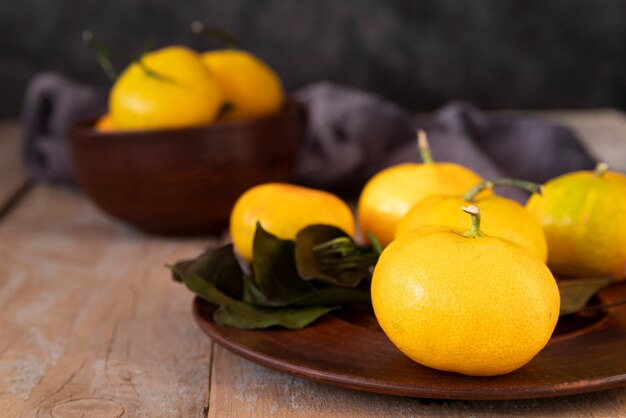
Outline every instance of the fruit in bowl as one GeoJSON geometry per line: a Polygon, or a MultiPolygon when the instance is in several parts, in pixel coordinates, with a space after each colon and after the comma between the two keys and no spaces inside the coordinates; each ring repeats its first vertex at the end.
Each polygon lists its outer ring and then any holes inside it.
{"type": "Polygon", "coordinates": [[[223,94],[217,80],[208,70],[196,52],[181,46],[171,46],[148,53],[127,67],[114,84],[110,94],[109,106],[113,124],[117,129],[124,130],[171,128],[194,126],[210,123],[216,119],[223,101],[223,94]]]}
{"type": "Polygon", "coordinates": [[[290,179],[298,155],[299,143],[304,127],[301,109],[296,102],[288,100],[279,112],[265,117],[242,121],[232,121],[194,127],[171,129],[118,131],[98,131],[90,124],[79,124],[70,131],[70,154],[75,177],[82,190],[103,212],[148,232],[167,234],[196,234],[222,231],[228,224],[230,211],[236,200],[244,191],[260,183],[286,181],[290,179]]]}
{"type": "Polygon", "coordinates": [[[277,112],[284,102],[284,94],[280,80],[276,73],[265,63],[250,53],[239,49],[230,48],[206,52],[201,55],[202,61],[216,79],[222,90],[224,101],[228,107],[220,119],[227,120],[238,120],[264,116],[277,112]]]}
{"type": "Polygon", "coordinates": [[[279,112],[285,102],[285,96],[280,79],[270,66],[251,53],[237,48],[228,48],[210,51],[200,54],[190,48],[175,45],[155,50],[138,57],[105,46],[94,40],[90,31],[83,36],[98,49],[100,61],[106,63],[103,67],[111,77],[115,78],[109,97],[109,112],[101,117],[95,127],[101,131],[121,130],[166,129],[196,126],[227,120],[244,120],[267,116],[279,112]],[[108,52],[121,53],[130,63],[120,75],[116,75],[108,58],[108,52]]]}
{"type": "MultiPolygon", "coordinates": [[[[296,102],[285,98],[279,78],[269,66],[248,52],[232,49],[207,52],[202,55],[184,46],[171,46],[156,50],[135,58],[113,83],[109,99],[109,111],[94,124],[80,124],[71,131],[70,142],[72,164],[77,182],[88,197],[105,212],[116,218],[150,232],[172,234],[219,232],[228,224],[230,211],[238,196],[248,189],[261,183],[286,181],[290,179],[295,163],[304,126],[301,108],[296,102]]],[[[102,53],[109,49],[98,43],[102,53]]],[[[86,39],[96,42],[89,33],[86,39]]]]}

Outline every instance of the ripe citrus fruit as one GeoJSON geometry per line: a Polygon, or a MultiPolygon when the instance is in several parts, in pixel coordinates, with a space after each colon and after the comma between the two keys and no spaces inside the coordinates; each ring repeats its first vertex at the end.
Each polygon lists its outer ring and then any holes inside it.
{"type": "MultiPolygon", "coordinates": [[[[494,195],[475,198],[476,192],[484,188],[491,188],[494,184],[498,185],[506,184],[499,180],[484,182],[464,195],[460,196],[432,195],[425,198],[412,207],[408,213],[401,219],[396,230],[396,238],[422,225],[441,225],[456,228],[463,228],[467,223],[467,215],[458,209],[464,205],[474,204],[479,207],[483,216],[482,231],[489,236],[503,238],[514,242],[526,248],[543,262],[547,262],[548,252],[546,240],[541,224],[519,203],[510,199],[494,195]]],[[[526,183],[525,189],[533,185],[535,190],[540,187],[531,183],[516,181],[520,184],[526,183]]]]}
{"type": "Polygon", "coordinates": [[[595,171],[582,171],[565,174],[545,183],[543,195],[533,195],[527,204],[527,208],[543,225],[549,249],[548,265],[555,275],[567,277],[582,277],[610,275],[617,279],[626,279],[626,223],[623,218],[626,211],[626,176],[616,172],[607,171],[606,165],[601,163],[595,171]]]}
{"type": "Polygon", "coordinates": [[[488,376],[508,373],[526,364],[546,345],[555,327],[559,315],[560,297],[556,283],[549,269],[527,250],[512,242],[480,233],[478,211],[474,205],[463,209],[474,214],[472,228],[465,232],[441,226],[423,226],[399,237],[384,249],[373,274],[371,293],[374,312],[384,332],[403,353],[420,364],[436,369],[478,376],[488,376]]]}
{"type": "Polygon", "coordinates": [[[252,188],[245,192],[237,201],[231,213],[230,222],[230,233],[235,249],[247,260],[252,260],[252,245],[257,222],[267,231],[283,239],[294,239],[297,233],[306,226],[314,224],[322,224],[331,225],[339,228],[349,235],[354,235],[354,219],[350,208],[338,197],[328,192],[282,183],[267,183],[252,188]]]}
{"type": "Polygon", "coordinates": [[[109,107],[115,128],[124,130],[139,129],[173,128],[199,125],[208,123],[214,120],[223,102],[221,90],[216,80],[205,66],[197,53],[185,47],[171,46],[146,54],[125,69],[112,88],[109,100],[109,107]]]}
{"type": "Polygon", "coordinates": [[[108,113],[102,116],[95,122],[94,127],[97,130],[103,132],[110,132],[115,130],[115,126],[112,119],[111,115],[108,113]]]}
{"type": "Polygon", "coordinates": [[[458,195],[463,193],[481,181],[480,177],[469,169],[457,164],[433,162],[423,131],[418,134],[420,141],[419,146],[422,153],[423,164],[408,163],[396,165],[383,170],[375,175],[367,182],[362,191],[358,203],[358,216],[361,232],[365,235],[369,231],[378,239],[381,245],[386,246],[393,240],[398,222],[408,212],[411,207],[422,199],[433,194],[443,194],[458,195]]]}
{"type": "Polygon", "coordinates": [[[281,107],[284,101],[284,95],[280,80],[274,71],[265,63],[250,53],[235,49],[224,49],[202,53],[202,60],[217,80],[223,92],[225,102],[231,105],[231,109],[224,114],[223,119],[229,120],[242,119],[265,116],[277,112],[281,107]]]}

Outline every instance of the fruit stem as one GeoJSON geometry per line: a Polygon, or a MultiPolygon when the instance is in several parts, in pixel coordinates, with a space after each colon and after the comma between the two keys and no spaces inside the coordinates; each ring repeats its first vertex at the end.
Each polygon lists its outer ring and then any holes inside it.
{"type": "Polygon", "coordinates": [[[162,81],[173,82],[171,78],[165,76],[147,67],[141,59],[125,51],[111,47],[95,39],[92,32],[88,30],[85,30],[82,35],[84,41],[94,49],[99,63],[111,81],[114,81],[118,75],[111,63],[110,56],[115,56],[120,59],[128,62],[137,63],[147,76],[150,76],[158,79],[162,81]]]}
{"type": "Polygon", "coordinates": [[[318,244],[313,247],[313,252],[317,254],[325,254],[323,255],[338,254],[344,256],[349,253],[357,252],[358,249],[352,240],[348,237],[343,236],[318,244]]]}
{"type": "Polygon", "coordinates": [[[94,39],[92,32],[88,30],[84,30],[82,34],[83,41],[95,50],[97,62],[105,73],[111,82],[113,82],[117,79],[118,75],[112,64],[110,59],[109,54],[106,49],[101,43],[94,39]]]}
{"type": "Polygon", "coordinates": [[[472,224],[470,228],[462,234],[463,237],[468,238],[478,238],[484,235],[480,230],[481,217],[479,208],[474,205],[470,205],[466,206],[462,206],[461,210],[471,215],[472,217],[472,224]]]}
{"type": "Polygon", "coordinates": [[[420,128],[417,132],[417,137],[418,147],[421,157],[423,164],[431,164],[434,162],[428,140],[427,135],[425,131],[420,128]]]}
{"type": "Polygon", "coordinates": [[[383,250],[379,240],[378,239],[371,231],[367,231],[367,236],[372,244],[372,248],[377,255],[381,255],[383,250]]]}
{"type": "Polygon", "coordinates": [[[474,202],[475,197],[480,193],[486,189],[491,189],[496,186],[503,186],[514,187],[522,189],[532,193],[542,194],[543,186],[537,183],[518,179],[506,178],[500,178],[502,179],[488,180],[484,181],[471,188],[468,192],[463,195],[463,199],[468,202],[474,202]]]}
{"type": "Polygon", "coordinates": [[[597,177],[602,177],[605,172],[608,171],[609,167],[607,163],[603,162],[599,162],[596,166],[594,170],[594,176],[597,177]]]}
{"type": "Polygon", "coordinates": [[[230,48],[235,48],[235,49],[239,47],[239,42],[237,38],[227,31],[211,27],[205,26],[202,22],[198,21],[193,21],[190,26],[193,33],[208,38],[216,40],[222,43],[225,47],[230,48]]]}

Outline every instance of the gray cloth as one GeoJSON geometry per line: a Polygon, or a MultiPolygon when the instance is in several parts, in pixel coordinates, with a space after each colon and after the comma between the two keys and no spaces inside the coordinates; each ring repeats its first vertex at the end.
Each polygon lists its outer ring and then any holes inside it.
{"type": "Polygon", "coordinates": [[[60,75],[53,73],[41,73],[30,82],[25,95],[21,120],[23,136],[22,153],[25,170],[30,177],[36,180],[70,184],[74,183],[69,156],[67,141],[68,131],[75,122],[89,120],[93,120],[105,113],[107,108],[107,89],[100,89],[74,82],[60,75]]]}
{"type": "MultiPolygon", "coordinates": [[[[417,162],[422,161],[416,145],[416,128],[426,129],[435,160],[460,163],[472,169],[485,178],[513,177],[542,182],[569,171],[594,168],[595,162],[571,130],[536,117],[522,116],[487,116],[468,102],[451,102],[426,119],[420,120],[411,113],[371,94],[321,81],[296,93],[296,97],[305,104],[308,112],[308,127],[296,175],[296,181],[312,186],[326,188],[341,192],[358,191],[367,179],[385,167],[404,162],[417,162]]],[[[525,195],[503,190],[502,194],[520,199],[525,195]]]]}
{"type": "MultiPolygon", "coordinates": [[[[320,82],[297,91],[294,96],[306,107],[307,127],[294,177],[296,183],[354,195],[369,177],[381,169],[396,163],[420,160],[415,139],[416,128],[427,130],[435,160],[462,163],[486,178],[510,176],[542,182],[568,171],[593,168],[595,162],[570,130],[537,118],[513,116],[487,116],[467,102],[452,102],[436,112],[430,119],[420,121],[411,113],[379,97],[354,89],[326,82],[320,82]]],[[[72,82],[58,75],[45,73],[38,76],[31,82],[26,94],[22,119],[24,136],[23,148],[26,171],[33,179],[71,184],[73,180],[68,156],[67,133],[73,123],[87,119],[93,119],[104,113],[106,106],[106,91],[72,82]]]]}

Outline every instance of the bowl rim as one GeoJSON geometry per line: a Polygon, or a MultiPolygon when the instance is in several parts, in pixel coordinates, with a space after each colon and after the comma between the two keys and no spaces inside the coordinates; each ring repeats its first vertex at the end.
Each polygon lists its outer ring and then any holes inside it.
{"type": "Polygon", "coordinates": [[[265,123],[283,118],[287,115],[292,114],[299,114],[304,118],[305,112],[304,107],[301,103],[291,96],[286,96],[284,103],[279,111],[265,116],[261,116],[238,120],[227,120],[214,122],[195,126],[172,128],[125,130],[101,131],[95,129],[94,125],[97,119],[92,119],[79,121],[73,124],[70,131],[72,137],[81,136],[85,136],[101,138],[114,139],[133,137],[144,137],[147,135],[156,135],[199,132],[210,131],[220,131],[236,129],[243,129],[251,127],[260,123],[265,123]]]}

